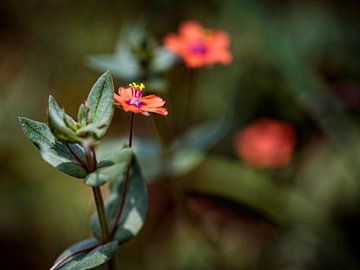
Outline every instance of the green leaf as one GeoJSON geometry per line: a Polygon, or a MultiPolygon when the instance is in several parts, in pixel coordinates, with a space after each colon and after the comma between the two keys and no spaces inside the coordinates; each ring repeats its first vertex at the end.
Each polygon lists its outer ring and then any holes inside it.
{"type": "MultiPolygon", "coordinates": [[[[144,223],[147,210],[147,206],[148,202],[146,185],[140,171],[139,165],[135,157],[131,160],[131,167],[129,179],[129,184],[124,207],[120,220],[117,224],[117,228],[113,237],[121,243],[126,241],[137,235],[144,223]]],[[[108,223],[111,229],[115,223],[115,219],[120,207],[124,186],[125,173],[117,177],[110,185],[110,194],[108,199],[105,204],[108,223]]],[[[97,215],[95,214],[91,220],[91,228],[95,236],[99,239],[101,239],[101,229],[97,215]]]]}
{"type": "Polygon", "coordinates": [[[98,168],[94,172],[87,175],[84,181],[86,185],[95,186],[99,186],[103,184],[107,181],[111,181],[120,175],[124,174],[128,166],[133,155],[133,152],[131,148],[125,148],[113,154],[109,157],[102,160],[98,163],[98,168]]]}
{"type": "Polygon", "coordinates": [[[110,124],[113,115],[114,109],[113,102],[114,104],[113,94],[114,96],[114,89],[112,77],[110,71],[107,71],[99,78],[92,88],[87,99],[89,106],[89,118],[90,122],[96,125],[99,130],[96,135],[100,138],[104,135],[108,128],[110,124]]]}
{"type": "Polygon", "coordinates": [[[175,64],[178,59],[177,55],[170,51],[164,48],[160,47],[156,48],[154,52],[154,57],[151,66],[152,71],[157,72],[163,72],[168,70],[175,64]]]}
{"type": "MultiPolygon", "coordinates": [[[[70,142],[80,142],[81,140],[72,129],[68,127],[64,119],[65,117],[65,113],[59,106],[56,101],[54,97],[50,95],[48,101],[48,120],[49,126],[54,135],[59,139],[63,141],[70,142]]],[[[66,115],[67,119],[68,122],[72,121],[72,122],[76,123],[75,122],[70,116],[66,115]]]]}
{"type": "MultiPolygon", "coordinates": [[[[193,170],[196,166],[200,164],[209,148],[210,148],[224,136],[229,128],[230,123],[227,119],[223,118],[217,120],[213,120],[202,124],[190,130],[186,133],[175,140],[170,146],[170,152],[172,152],[171,158],[167,160],[165,169],[168,175],[175,176],[183,175],[193,170]]],[[[162,168],[164,171],[164,164],[162,168]]]]}
{"type": "Polygon", "coordinates": [[[170,148],[173,150],[182,149],[184,148],[196,151],[204,151],[214,145],[218,140],[224,136],[229,129],[231,123],[228,119],[224,118],[220,118],[218,119],[209,121],[201,124],[189,130],[185,133],[179,137],[171,144],[170,148]]]}
{"type": "Polygon", "coordinates": [[[78,270],[93,269],[105,263],[111,259],[114,255],[118,247],[118,243],[116,240],[103,244],[93,239],[87,239],[76,244],[72,246],[63,252],[56,261],[55,264],[70,254],[73,254],[74,252],[78,252],[77,254],[71,257],[62,264],[61,264],[55,269],[60,270],[78,270]]]}
{"type": "Polygon", "coordinates": [[[81,126],[85,126],[87,122],[89,108],[88,107],[87,102],[85,102],[81,104],[78,110],[77,118],[78,122],[81,126]]]}
{"type": "Polygon", "coordinates": [[[96,70],[102,72],[106,70],[110,70],[115,76],[126,81],[134,81],[138,80],[142,73],[142,69],[140,64],[139,57],[133,53],[133,48],[137,48],[141,44],[143,43],[144,31],[142,24],[138,24],[134,25],[126,25],[122,27],[121,33],[118,39],[116,47],[114,54],[104,54],[89,56],[88,61],[89,65],[96,70]]]}
{"type": "Polygon", "coordinates": [[[76,133],[78,136],[85,137],[89,136],[91,133],[91,135],[95,134],[98,128],[97,128],[95,124],[91,123],[91,124],[86,125],[76,130],[76,133]]]}
{"type": "Polygon", "coordinates": [[[89,56],[88,61],[89,65],[96,70],[101,72],[108,69],[111,70],[114,76],[128,81],[132,81],[138,79],[141,71],[140,67],[135,57],[130,53],[131,51],[128,46],[124,46],[119,49],[118,55],[101,55],[89,56]]]}
{"type": "Polygon", "coordinates": [[[79,160],[73,155],[76,154],[82,162],[85,162],[85,156],[83,150],[80,145],[76,144],[68,144],[62,143],[56,140],[50,129],[46,124],[29,119],[20,117],[19,120],[21,126],[25,134],[28,138],[40,151],[41,157],[47,162],[54,167],[63,172],[69,175],[79,178],[84,178],[87,174],[85,170],[82,166],[79,160]]]}
{"type": "MultiPolygon", "coordinates": [[[[158,178],[161,170],[160,166],[163,162],[161,154],[161,146],[158,141],[148,138],[137,138],[133,138],[133,143],[137,146],[133,150],[137,158],[142,169],[142,174],[145,179],[151,179],[158,178]]],[[[106,157],[115,154],[118,150],[119,145],[127,145],[128,141],[128,137],[119,137],[121,138],[103,140],[97,149],[96,153],[99,160],[106,159],[106,157]]]]}

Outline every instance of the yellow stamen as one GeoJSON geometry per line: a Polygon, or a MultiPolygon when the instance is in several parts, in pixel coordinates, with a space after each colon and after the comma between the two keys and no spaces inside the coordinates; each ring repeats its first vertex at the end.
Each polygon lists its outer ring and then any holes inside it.
{"type": "Polygon", "coordinates": [[[142,83],[139,85],[134,82],[132,83],[130,83],[129,86],[135,90],[143,91],[145,89],[145,85],[142,83]]]}

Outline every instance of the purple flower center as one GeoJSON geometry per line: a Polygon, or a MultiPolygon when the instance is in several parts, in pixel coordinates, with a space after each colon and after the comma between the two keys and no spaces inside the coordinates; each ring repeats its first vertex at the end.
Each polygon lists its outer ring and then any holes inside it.
{"type": "Polygon", "coordinates": [[[141,105],[141,101],[140,100],[142,96],[142,91],[134,88],[132,87],[131,86],[132,92],[132,98],[127,101],[127,102],[129,105],[133,105],[137,107],[138,109],[141,105]]]}
{"type": "Polygon", "coordinates": [[[133,105],[139,108],[141,104],[140,100],[136,98],[130,98],[132,99],[128,100],[128,104],[131,105],[133,105]]]}
{"type": "Polygon", "coordinates": [[[190,50],[193,54],[200,55],[205,55],[208,51],[208,50],[204,43],[200,42],[196,42],[198,43],[194,43],[190,48],[190,50]]]}

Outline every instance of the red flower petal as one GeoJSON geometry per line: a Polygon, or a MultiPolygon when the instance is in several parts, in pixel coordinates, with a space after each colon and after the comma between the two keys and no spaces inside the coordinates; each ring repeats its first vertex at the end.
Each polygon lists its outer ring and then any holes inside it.
{"type": "Polygon", "coordinates": [[[229,46],[230,42],[230,37],[226,32],[222,31],[215,31],[210,35],[209,40],[210,43],[213,48],[225,48],[229,46]]]}
{"type": "Polygon", "coordinates": [[[120,96],[123,97],[123,98],[128,100],[132,98],[132,89],[130,87],[126,88],[120,87],[118,91],[119,91],[120,96]]]}
{"type": "Polygon", "coordinates": [[[164,105],[165,103],[165,101],[161,98],[155,95],[149,95],[144,97],[143,96],[140,100],[141,102],[141,106],[142,108],[155,107],[160,107],[164,105]]]}
{"type": "Polygon", "coordinates": [[[226,32],[209,30],[204,29],[198,22],[188,21],[180,25],[178,35],[172,34],[167,35],[164,39],[164,46],[180,56],[184,61],[188,68],[200,68],[204,66],[218,63],[225,64],[230,64],[232,60],[232,56],[228,48],[230,41],[230,37],[226,32]],[[204,51],[200,50],[203,45],[204,51]],[[200,49],[196,49],[199,44],[200,49]]]}
{"type": "Polygon", "coordinates": [[[174,34],[168,34],[164,39],[164,46],[168,49],[174,52],[178,53],[183,47],[183,42],[174,34]]]}
{"type": "Polygon", "coordinates": [[[126,102],[122,103],[121,102],[121,106],[125,112],[141,113],[143,112],[143,110],[131,104],[127,104],[126,102]]]}
{"type": "Polygon", "coordinates": [[[182,37],[189,39],[201,39],[204,35],[204,30],[202,26],[198,23],[193,21],[189,21],[182,23],[179,28],[179,32],[182,37]]]}
{"type": "Polygon", "coordinates": [[[144,110],[144,111],[151,112],[159,114],[166,116],[168,113],[167,109],[163,107],[149,107],[145,109],[144,110]]]}

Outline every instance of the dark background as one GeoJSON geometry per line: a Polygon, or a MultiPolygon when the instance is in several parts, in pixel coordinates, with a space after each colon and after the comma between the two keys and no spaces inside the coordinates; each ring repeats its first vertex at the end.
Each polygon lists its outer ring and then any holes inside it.
{"type": "MultiPolygon", "coordinates": [[[[99,74],[88,67],[86,59],[91,54],[112,53],[122,25],[145,20],[159,41],[167,32],[174,32],[183,20],[194,19],[209,27],[226,30],[232,38],[231,50],[235,59],[231,65],[202,69],[199,75],[195,125],[224,115],[231,126],[195,168],[185,174],[170,179],[186,183],[188,191],[185,203],[192,216],[190,220],[179,213],[169,181],[153,181],[149,184],[150,210],[146,224],[139,237],[120,248],[118,258],[122,269],[359,269],[359,193],[360,189],[359,168],[360,42],[359,1],[177,1],[165,0],[135,1],[1,0],[0,5],[0,252],[0,269],[48,269],[60,253],[70,245],[89,236],[88,218],[94,209],[90,189],[78,181],[54,170],[40,159],[35,149],[26,139],[19,126],[17,116],[24,116],[45,122],[47,96],[52,93],[69,114],[75,115],[78,105],[86,96],[99,74]],[[294,125],[298,137],[292,162],[286,168],[262,170],[252,169],[239,160],[233,146],[234,134],[256,118],[265,116],[290,122],[294,125]]],[[[183,120],[188,72],[184,67],[179,66],[165,75],[170,84],[168,93],[160,94],[167,98],[170,113],[167,121],[172,129],[183,120]]],[[[156,137],[155,127],[150,118],[136,117],[135,135],[156,137]]],[[[126,136],[128,115],[118,111],[108,137],[126,136]]],[[[116,80],[116,85],[130,82],[116,80]]]]}

